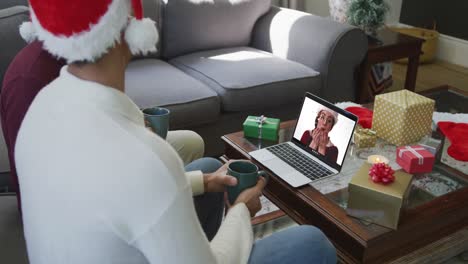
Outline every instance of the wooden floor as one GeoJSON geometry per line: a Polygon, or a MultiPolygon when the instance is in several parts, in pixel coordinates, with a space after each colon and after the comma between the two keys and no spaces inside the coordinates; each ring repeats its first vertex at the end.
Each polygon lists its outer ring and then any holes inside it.
{"type": "MultiPolygon", "coordinates": [[[[445,62],[441,61],[437,61],[430,64],[423,64],[419,65],[416,86],[416,92],[443,85],[449,85],[463,90],[468,91],[468,68],[466,68],[445,62]]],[[[403,89],[406,72],[406,64],[393,63],[393,85],[386,90],[389,91],[403,89]]]]}

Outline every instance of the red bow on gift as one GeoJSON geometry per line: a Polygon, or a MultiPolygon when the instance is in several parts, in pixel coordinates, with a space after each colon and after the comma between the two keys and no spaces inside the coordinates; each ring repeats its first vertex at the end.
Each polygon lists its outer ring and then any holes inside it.
{"type": "Polygon", "coordinates": [[[377,163],[373,164],[369,171],[369,175],[371,179],[374,183],[380,183],[386,185],[392,183],[395,179],[394,175],[394,171],[388,164],[384,163],[377,163]]]}

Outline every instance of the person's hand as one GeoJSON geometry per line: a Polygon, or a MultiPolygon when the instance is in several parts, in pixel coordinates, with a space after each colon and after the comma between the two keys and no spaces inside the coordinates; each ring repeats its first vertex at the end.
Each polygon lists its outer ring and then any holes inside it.
{"type": "Polygon", "coordinates": [[[222,192],[224,191],[226,186],[233,186],[237,185],[237,179],[234,177],[227,175],[227,169],[229,165],[233,160],[231,160],[225,164],[216,171],[216,172],[208,174],[204,174],[204,186],[205,192],[222,192]]]}
{"type": "Polygon", "coordinates": [[[316,128],[317,129],[312,130],[311,133],[312,140],[309,146],[313,149],[315,150],[319,147],[320,143],[321,136],[322,132],[321,130],[316,128]]]}
{"type": "Polygon", "coordinates": [[[156,133],[156,130],[155,132],[148,120],[145,119],[144,121],[145,123],[145,127],[149,130],[154,133],[156,133]]]}
{"type": "Polygon", "coordinates": [[[266,185],[267,181],[264,177],[260,176],[258,181],[256,185],[241,192],[234,203],[234,205],[238,204],[239,203],[245,203],[250,213],[251,217],[254,217],[255,215],[262,207],[260,200],[260,196],[262,195],[262,191],[266,185]]]}
{"type": "Polygon", "coordinates": [[[323,149],[326,148],[327,145],[329,140],[328,133],[324,132],[326,131],[321,131],[320,135],[319,136],[319,143],[318,145],[319,149],[323,149]]]}

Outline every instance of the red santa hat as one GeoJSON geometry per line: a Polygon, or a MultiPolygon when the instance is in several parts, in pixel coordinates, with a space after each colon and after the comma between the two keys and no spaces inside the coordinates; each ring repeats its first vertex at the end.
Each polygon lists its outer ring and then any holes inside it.
{"type": "Polygon", "coordinates": [[[121,39],[122,34],[124,30],[124,37],[133,55],[144,54],[156,51],[156,44],[159,38],[157,29],[154,21],[148,18],[143,18],[143,10],[141,0],[29,0],[31,21],[23,23],[20,28],[20,34],[26,41],[30,42],[37,39],[43,42],[43,47],[52,54],[65,59],[69,62],[80,61],[94,61],[102,56],[121,39]],[[132,9],[134,17],[129,19],[132,9]]]}

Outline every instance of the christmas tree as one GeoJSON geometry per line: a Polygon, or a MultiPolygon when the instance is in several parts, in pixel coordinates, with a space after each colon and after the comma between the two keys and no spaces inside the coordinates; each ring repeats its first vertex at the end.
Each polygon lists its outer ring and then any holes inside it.
{"type": "Polygon", "coordinates": [[[389,6],[382,0],[351,0],[351,2],[347,13],[348,23],[349,23],[362,29],[369,34],[375,34],[375,31],[379,28],[384,24],[385,16],[389,9],[389,6]]]}

